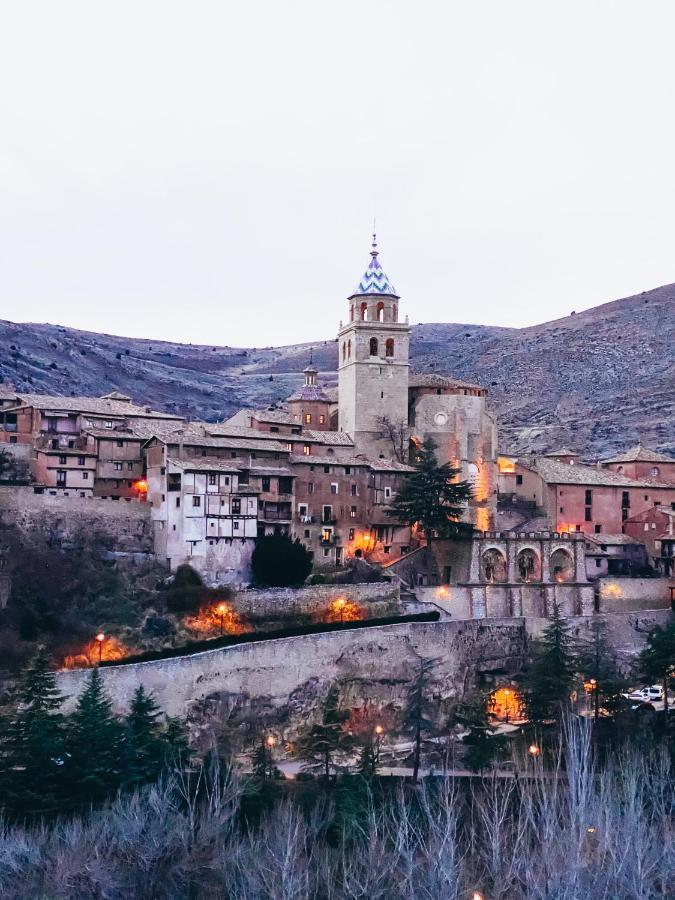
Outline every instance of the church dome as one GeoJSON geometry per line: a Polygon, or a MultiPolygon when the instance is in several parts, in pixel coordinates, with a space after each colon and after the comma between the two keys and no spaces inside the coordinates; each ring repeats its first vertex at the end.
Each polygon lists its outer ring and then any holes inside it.
{"type": "Polygon", "coordinates": [[[397,298],[399,297],[393,285],[379,263],[376,236],[377,235],[373,234],[372,248],[370,252],[371,260],[355,291],[350,296],[350,298],[360,296],[385,295],[397,298]]]}

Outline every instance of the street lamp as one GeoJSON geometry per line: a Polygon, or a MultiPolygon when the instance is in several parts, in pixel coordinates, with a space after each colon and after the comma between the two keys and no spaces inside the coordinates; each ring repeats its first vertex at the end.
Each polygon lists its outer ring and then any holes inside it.
{"type": "Polygon", "coordinates": [[[98,643],[99,653],[99,665],[102,660],[102,646],[105,639],[105,635],[102,631],[96,634],[95,639],[98,643]]]}
{"type": "Polygon", "coordinates": [[[220,617],[220,635],[223,636],[224,619],[224,615],[227,610],[225,603],[220,603],[217,607],[217,611],[220,617]]]}
{"type": "Polygon", "coordinates": [[[335,605],[339,611],[340,615],[340,621],[344,623],[344,611],[346,603],[345,599],[341,597],[335,601],[335,605]]]}
{"type": "Polygon", "coordinates": [[[379,765],[380,754],[382,739],[384,733],[384,729],[382,725],[378,724],[374,727],[375,737],[375,768],[379,765]]]}
{"type": "Polygon", "coordinates": [[[532,758],[536,758],[541,753],[540,749],[538,745],[533,743],[528,746],[528,752],[532,758]]]}
{"type": "Polygon", "coordinates": [[[269,734],[265,739],[267,763],[268,773],[268,777],[271,779],[273,775],[273,749],[276,743],[275,735],[269,734]]]}

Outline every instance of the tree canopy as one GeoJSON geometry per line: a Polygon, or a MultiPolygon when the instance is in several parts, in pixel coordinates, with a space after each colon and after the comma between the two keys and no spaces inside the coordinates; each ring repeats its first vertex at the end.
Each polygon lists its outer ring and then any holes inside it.
{"type": "Polygon", "coordinates": [[[312,555],[298,539],[294,540],[284,535],[268,535],[257,539],[251,562],[255,583],[260,586],[283,587],[302,585],[312,569],[312,555]]]}
{"type": "Polygon", "coordinates": [[[416,524],[423,531],[428,545],[435,538],[445,538],[472,531],[471,526],[459,521],[472,494],[471,485],[466,481],[456,480],[461,471],[447,463],[439,464],[436,457],[436,447],[432,438],[427,437],[421,447],[417,447],[412,461],[416,470],[409,474],[387,510],[387,515],[411,526],[416,524]]]}

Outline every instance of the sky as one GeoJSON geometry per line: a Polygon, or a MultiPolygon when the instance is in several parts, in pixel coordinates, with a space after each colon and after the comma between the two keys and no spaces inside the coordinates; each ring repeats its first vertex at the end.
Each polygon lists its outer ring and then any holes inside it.
{"type": "Polygon", "coordinates": [[[459,322],[521,327],[675,281],[675,4],[670,0],[490,0],[287,2],[50,2],[4,3],[0,9],[0,319],[53,323],[128,336],[225,345],[262,346],[332,338],[369,258],[370,233],[376,216],[381,263],[402,297],[401,310],[413,322],[459,322]]]}

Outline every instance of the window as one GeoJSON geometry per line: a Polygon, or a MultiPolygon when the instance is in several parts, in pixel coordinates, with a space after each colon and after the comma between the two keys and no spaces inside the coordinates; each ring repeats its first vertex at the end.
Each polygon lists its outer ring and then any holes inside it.
{"type": "Polygon", "coordinates": [[[67,457],[64,455],[60,455],[59,458],[59,464],[62,465],[66,465],[67,463],[67,457]]]}
{"type": "Polygon", "coordinates": [[[82,479],[84,480],[88,480],[89,476],[89,473],[86,471],[82,473],[82,479]]]}
{"type": "Polygon", "coordinates": [[[307,516],[308,514],[308,505],[305,503],[300,503],[298,506],[298,513],[301,517],[303,516],[307,516]]]}
{"type": "Polygon", "coordinates": [[[564,513],[564,507],[560,506],[562,507],[559,507],[559,511],[561,514],[564,513]]]}
{"type": "Polygon", "coordinates": [[[598,568],[601,566],[601,561],[598,557],[595,561],[595,565],[597,569],[598,568]]]}
{"type": "Polygon", "coordinates": [[[585,492],[585,504],[589,507],[592,503],[592,490],[590,489],[586,489],[585,492]]]}
{"type": "Polygon", "coordinates": [[[312,482],[308,482],[307,486],[307,490],[308,494],[313,494],[314,492],[314,483],[312,482]]]}
{"type": "Polygon", "coordinates": [[[357,484],[353,483],[352,485],[351,483],[351,496],[358,496],[358,488],[357,484]]]}
{"type": "Polygon", "coordinates": [[[628,508],[624,506],[621,511],[622,511],[622,521],[624,521],[628,518],[628,514],[629,512],[628,508]]]}
{"type": "Polygon", "coordinates": [[[58,449],[59,444],[58,439],[52,439],[51,442],[51,448],[54,449],[58,449]]]}
{"type": "Polygon", "coordinates": [[[365,321],[367,318],[367,304],[366,302],[362,302],[360,308],[360,318],[365,321]]]}
{"type": "Polygon", "coordinates": [[[376,310],[376,317],[378,322],[384,322],[384,311],[385,307],[383,302],[378,302],[376,310]]]}
{"type": "Polygon", "coordinates": [[[338,492],[339,487],[338,483],[331,483],[330,488],[331,495],[332,494],[337,496],[338,492]]]}
{"type": "Polygon", "coordinates": [[[319,417],[319,424],[325,424],[325,416],[324,414],[320,414],[319,417]]]}
{"type": "Polygon", "coordinates": [[[232,514],[241,514],[241,498],[232,498],[231,510],[232,514]]]}
{"type": "Polygon", "coordinates": [[[394,356],[394,342],[393,338],[388,338],[385,343],[385,356],[390,358],[394,356]]]}
{"type": "Polygon", "coordinates": [[[119,449],[120,448],[124,447],[124,441],[120,440],[119,440],[116,441],[116,445],[119,449]]]}
{"type": "Polygon", "coordinates": [[[329,474],[330,472],[330,466],[328,465],[324,465],[323,468],[323,470],[325,474],[329,474]]]}
{"type": "Polygon", "coordinates": [[[57,470],[57,476],[56,487],[66,487],[66,472],[62,470],[57,470]]]}
{"type": "Polygon", "coordinates": [[[304,413],[304,423],[307,424],[311,424],[312,422],[312,416],[310,413],[306,413],[305,415],[304,413]]]}
{"type": "Polygon", "coordinates": [[[383,549],[384,549],[384,554],[390,554],[391,550],[391,546],[389,545],[385,545],[383,549]]]}
{"type": "Polygon", "coordinates": [[[595,524],[594,529],[595,533],[597,534],[601,533],[602,526],[600,525],[602,524],[595,524]]]}
{"type": "Polygon", "coordinates": [[[348,539],[349,541],[353,541],[355,537],[355,531],[354,527],[349,529],[349,534],[348,539]]]}
{"type": "Polygon", "coordinates": [[[180,497],[176,497],[176,501],[175,504],[176,508],[179,508],[181,504],[181,499],[180,497]]]}
{"type": "Polygon", "coordinates": [[[623,491],[622,494],[622,507],[629,508],[630,506],[630,496],[628,491],[623,491]]]}
{"type": "Polygon", "coordinates": [[[371,337],[369,344],[369,352],[370,356],[378,356],[378,339],[375,337],[371,337]]]}
{"type": "Polygon", "coordinates": [[[516,485],[522,485],[523,483],[523,478],[522,474],[516,474],[516,485]]]}
{"type": "Polygon", "coordinates": [[[110,429],[112,429],[113,428],[113,424],[112,420],[105,420],[104,423],[104,427],[110,429]]]}
{"type": "Polygon", "coordinates": [[[277,426],[270,426],[270,433],[278,433],[279,431],[279,427],[277,426]]]}
{"type": "Polygon", "coordinates": [[[585,510],[585,521],[588,522],[592,521],[592,508],[590,507],[586,507],[585,510]]]}
{"type": "Polygon", "coordinates": [[[263,477],[262,478],[262,491],[265,492],[269,492],[270,490],[271,485],[271,481],[270,477],[265,476],[263,477]]]}
{"type": "Polygon", "coordinates": [[[387,499],[391,498],[392,492],[391,487],[389,486],[385,486],[384,491],[384,495],[385,499],[387,499]]]}
{"type": "Polygon", "coordinates": [[[409,551],[409,546],[407,545],[405,545],[401,547],[401,554],[404,555],[408,553],[409,551]]]}
{"type": "Polygon", "coordinates": [[[357,516],[357,507],[355,506],[351,506],[350,509],[350,518],[356,518],[357,516]]]}
{"type": "Polygon", "coordinates": [[[113,462],[113,467],[115,471],[121,471],[123,467],[123,466],[122,462],[113,462]]]}
{"type": "Polygon", "coordinates": [[[655,477],[659,476],[660,472],[660,471],[659,467],[655,466],[651,468],[651,477],[655,477]]]}
{"type": "Polygon", "coordinates": [[[240,523],[238,521],[234,521],[233,524],[233,530],[239,530],[240,523]]]}
{"type": "Polygon", "coordinates": [[[330,556],[330,549],[328,548],[324,548],[323,552],[323,556],[326,558],[330,556]]]}
{"type": "Polygon", "coordinates": [[[133,471],[133,462],[129,462],[128,461],[127,466],[128,471],[133,471]]]}
{"type": "Polygon", "coordinates": [[[345,466],[345,474],[347,475],[351,474],[351,467],[349,466],[345,466]]]}
{"type": "Polygon", "coordinates": [[[304,532],[304,536],[306,539],[310,538],[310,529],[305,529],[304,532]]]}
{"type": "Polygon", "coordinates": [[[208,473],[208,485],[213,486],[217,485],[218,480],[218,476],[214,473],[210,473],[209,475],[208,473]]]}
{"type": "Polygon", "coordinates": [[[304,445],[303,446],[303,455],[310,455],[311,451],[311,449],[310,445],[306,444],[304,445]]]}
{"type": "Polygon", "coordinates": [[[333,517],[333,510],[331,505],[324,505],[322,512],[322,522],[330,522],[333,517]]]}
{"type": "Polygon", "coordinates": [[[201,506],[201,497],[195,494],[192,498],[192,506],[196,508],[201,506]]]}

